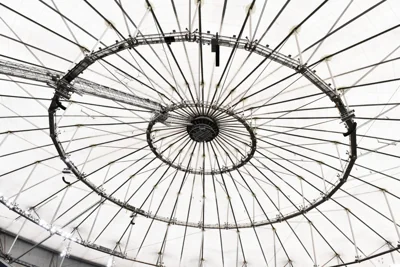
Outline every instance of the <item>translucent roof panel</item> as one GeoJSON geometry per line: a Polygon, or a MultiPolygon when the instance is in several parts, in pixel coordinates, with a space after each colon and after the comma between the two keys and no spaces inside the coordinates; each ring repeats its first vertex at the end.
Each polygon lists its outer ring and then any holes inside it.
{"type": "MultiPolygon", "coordinates": [[[[95,1],[91,0],[2,0],[0,4],[0,221],[0,227],[31,241],[60,251],[60,258],[70,255],[107,266],[278,266],[387,266],[400,262],[400,152],[399,148],[400,62],[400,2],[393,0],[300,1],[264,0],[217,1],[213,0],[130,1],[124,0],[95,1]]],[[[8,256],[11,262],[25,258],[11,249],[8,256]]]]}

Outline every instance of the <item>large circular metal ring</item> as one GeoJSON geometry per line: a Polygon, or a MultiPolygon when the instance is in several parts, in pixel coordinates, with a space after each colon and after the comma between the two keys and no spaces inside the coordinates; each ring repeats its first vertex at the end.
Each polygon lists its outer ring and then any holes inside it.
{"type": "MultiPolygon", "coordinates": [[[[278,214],[274,217],[249,223],[228,223],[222,224],[218,223],[190,222],[162,216],[138,208],[107,193],[105,189],[92,183],[74,164],[65,152],[63,147],[57,136],[57,125],[55,119],[59,98],[71,93],[68,86],[74,80],[79,81],[78,75],[96,61],[108,56],[136,46],[143,45],[164,43],[172,38],[176,42],[198,42],[198,33],[172,33],[168,35],[159,35],[143,36],[139,38],[131,38],[101,50],[88,55],[63,77],[59,80],[57,90],[49,110],[50,133],[60,157],[75,176],[92,190],[104,198],[127,210],[140,215],[170,224],[213,229],[230,229],[247,228],[278,223],[303,214],[317,207],[331,198],[347,180],[357,158],[356,127],[354,120],[354,111],[350,110],[343,102],[339,93],[331,88],[327,83],[315,74],[308,66],[304,65],[293,59],[259,44],[250,44],[245,40],[234,40],[229,37],[219,37],[219,45],[229,47],[234,46],[260,55],[270,59],[299,73],[313,84],[334,103],[340,114],[341,119],[347,130],[344,136],[349,138],[349,158],[343,172],[338,175],[338,180],[332,184],[331,188],[308,204],[299,207],[295,206],[296,210],[283,214],[278,214]]],[[[252,158],[256,149],[255,133],[251,126],[233,110],[226,107],[204,103],[190,103],[184,102],[166,107],[159,113],[155,115],[148,125],[147,134],[149,145],[153,151],[161,160],[177,169],[195,173],[199,173],[195,170],[185,169],[179,166],[173,166],[172,163],[158,153],[151,140],[151,133],[156,122],[166,123],[170,112],[187,107],[193,107],[200,105],[206,105],[233,118],[242,124],[249,134],[251,142],[251,150],[239,163],[218,172],[228,172],[243,166],[252,158]]],[[[202,33],[203,44],[210,43],[215,36],[207,33],[202,33]]],[[[200,173],[210,175],[218,173],[214,170],[208,170],[200,173]]]]}

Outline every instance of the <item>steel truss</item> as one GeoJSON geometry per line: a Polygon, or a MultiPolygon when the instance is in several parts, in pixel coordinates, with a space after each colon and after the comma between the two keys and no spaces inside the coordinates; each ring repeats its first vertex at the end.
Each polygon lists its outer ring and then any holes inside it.
{"type": "Polygon", "coordinates": [[[85,94],[107,99],[131,105],[149,110],[156,113],[163,110],[163,106],[157,102],[120,91],[82,78],[77,78],[71,83],[67,83],[60,77],[64,77],[64,73],[58,71],[37,67],[31,65],[13,62],[0,59],[0,74],[31,80],[44,83],[53,88],[65,99],[70,99],[72,93],[76,93],[83,96],[85,94]]]}

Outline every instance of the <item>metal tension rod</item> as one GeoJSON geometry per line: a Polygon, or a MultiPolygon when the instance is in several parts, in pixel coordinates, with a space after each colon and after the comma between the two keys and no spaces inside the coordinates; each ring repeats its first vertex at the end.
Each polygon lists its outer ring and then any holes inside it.
{"type": "Polygon", "coordinates": [[[0,60],[0,74],[2,74],[16,77],[45,83],[57,90],[64,98],[69,99],[72,93],[75,92],[81,95],[85,94],[99,97],[143,108],[157,113],[161,112],[164,108],[161,104],[151,100],[143,98],[130,94],[84,79],[77,77],[73,82],[69,83],[64,86],[59,84],[60,78],[64,76],[64,73],[34,66],[27,64],[4,60],[0,60]]]}

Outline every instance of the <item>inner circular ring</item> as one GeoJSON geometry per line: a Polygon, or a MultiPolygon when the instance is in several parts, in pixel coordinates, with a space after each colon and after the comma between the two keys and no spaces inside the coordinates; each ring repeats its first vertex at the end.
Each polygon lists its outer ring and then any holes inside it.
{"type": "MultiPolygon", "coordinates": [[[[250,161],[256,151],[257,143],[256,137],[253,128],[247,123],[245,119],[239,116],[233,111],[226,107],[215,105],[211,105],[207,103],[202,103],[201,105],[214,111],[217,111],[230,117],[235,119],[244,126],[250,138],[250,151],[242,155],[241,160],[236,164],[230,166],[226,166],[220,169],[205,170],[188,168],[179,164],[175,164],[161,153],[154,144],[152,136],[154,125],[160,121],[158,117],[163,115],[154,116],[148,125],[146,133],[147,143],[152,151],[160,160],[174,168],[188,173],[206,175],[214,175],[229,172],[237,169],[243,166],[250,161]]],[[[191,124],[187,126],[188,135],[196,142],[208,142],[213,140],[219,133],[218,122],[212,118],[202,115],[192,118],[191,124]]],[[[177,110],[199,106],[198,103],[183,102],[185,103],[181,103],[172,105],[166,108],[166,112],[170,113],[177,110]]]]}

